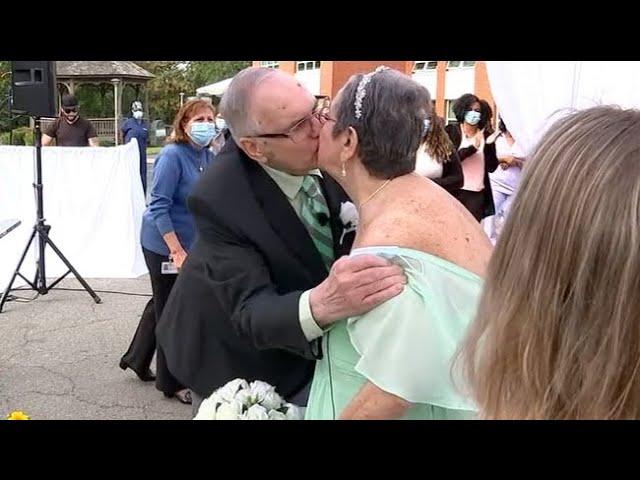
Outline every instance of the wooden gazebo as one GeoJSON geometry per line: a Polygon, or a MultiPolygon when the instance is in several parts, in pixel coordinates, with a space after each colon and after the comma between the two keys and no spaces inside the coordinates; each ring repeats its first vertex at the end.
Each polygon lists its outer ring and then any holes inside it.
{"type": "Polygon", "coordinates": [[[145,117],[149,118],[148,92],[144,85],[155,76],[133,62],[125,61],[56,61],[56,74],[59,94],[58,99],[59,102],[62,94],[67,92],[74,94],[79,85],[85,84],[106,85],[113,89],[114,107],[114,118],[91,118],[99,137],[114,138],[115,144],[118,145],[118,126],[121,119],[123,110],[122,99],[125,86],[135,89],[135,98],[140,98],[141,89],[143,89],[144,95],[143,107],[145,111],[145,117]]]}

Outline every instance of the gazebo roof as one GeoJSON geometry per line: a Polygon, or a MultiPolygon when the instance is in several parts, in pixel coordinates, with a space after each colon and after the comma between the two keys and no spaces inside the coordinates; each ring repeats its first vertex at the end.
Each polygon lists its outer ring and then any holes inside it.
{"type": "Polygon", "coordinates": [[[148,81],[155,76],[133,62],[125,61],[56,61],[56,75],[58,79],[116,78],[127,79],[134,79],[148,81]]]}

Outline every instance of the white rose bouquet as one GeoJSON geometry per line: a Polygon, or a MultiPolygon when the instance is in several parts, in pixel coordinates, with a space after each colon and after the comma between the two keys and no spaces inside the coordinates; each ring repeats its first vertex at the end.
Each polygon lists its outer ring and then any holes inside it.
{"type": "Polygon", "coordinates": [[[265,382],[257,381],[249,383],[242,379],[234,379],[217,390],[213,394],[203,401],[194,420],[302,420],[304,416],[304,408],[286,402],[276,392],[274,387],[265,382]]]}

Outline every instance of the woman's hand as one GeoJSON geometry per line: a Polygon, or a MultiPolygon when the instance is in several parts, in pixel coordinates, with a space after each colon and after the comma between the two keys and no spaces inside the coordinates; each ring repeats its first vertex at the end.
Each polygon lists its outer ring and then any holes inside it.
{"type": "Polygon", "coordinates": [[[496,130],[495,132],[488,137],[487,138],[486,142],[487,144],[491,144],[495,142],[497,139],[502,133],[500,130],[496,130]]]}
{"type": "Polygon", "coordinates": [[[381,389],[368,380],[365,384],[345,408],[341,414],[340,419],[345,420],[368,420],[391,419],[397,419],[403,416],[412,404],[402,398],[381,389]]]}
{"type": "Polygon", "coordinates": [[[515,161],[514,157],[513,156],[510,156],[506,157],[502,157],[499,159],[501,168],[505,170],[509,168],[514,165],[515,161]]]}
{"type": "Polygon", "coordinates": [[[163,238],[170,252],[169,256],[178,269],[180,269],[186,258],[187,254],[179,241],[177,236],[174,231],[170,231],[163,235],[163,238]]]}
{"type": "Polygon", "coordinates": [[[187,257],[187,253],[183,250],[185,249],[180,248],[180,249],[170,253],[170,257],[173,262],[178,269],[181,269],[182,266],[187,257]]]}

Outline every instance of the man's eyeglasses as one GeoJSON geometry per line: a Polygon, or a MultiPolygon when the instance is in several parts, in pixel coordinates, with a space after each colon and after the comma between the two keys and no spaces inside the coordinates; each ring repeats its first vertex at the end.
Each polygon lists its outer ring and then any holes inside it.
{"type": "Polygon", "coordinates": [[[287,138],[296,143],[301,142],[311,134],[313,127],[314,118],[321,126],[328,121],[333,120],[328,115],[328,109],[324,108],[313,112],[289,128],[287,132],[281,133],[271,133],[249,136],[251,138],[287,138]]]}
{"type": "Polygon", "coordinates": [[[65,112],[64,113],[70,114],[68,113],[74,113],[78,111],[78,107],[64,107],[61,109],[65,112]]]}

